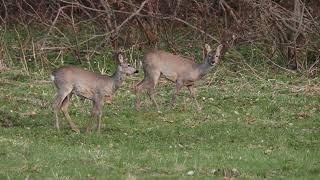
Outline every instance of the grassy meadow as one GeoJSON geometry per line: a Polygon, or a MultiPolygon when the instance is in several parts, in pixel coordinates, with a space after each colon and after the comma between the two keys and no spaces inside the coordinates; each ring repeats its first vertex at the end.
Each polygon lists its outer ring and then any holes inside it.
{"type": "Polygon", "coordinates": [[[0,179],[148,179],[152,178],[185,179],[221,179],[225,178],[248,179],[279,178],[318,179],[320,175],[320,93],[319,78],[308,78],[283,71],[277,72],[271,67],[261,69],[244,64],[241,69],[231,70],[227,63],[221,63],[207,76],[197,83],[198,100],[202,107],[202,111],[198,112],[186,88],[179,94],[176,107],[169,106],[174,85],[164,80],[158,85],[156,97],[163,113],[158,113],[149,99],[145,96],[142,110],[138,113],[134,107],[135,96],[132,88],[143,76],[142,72],[133,77],[129,77],[124,85],[116,94],[111,105],[105,104],[103,111],[103,126],[101,135],[84,133],[86,124],[92,120],[90,116],[91,102],[74,96],[69,111],[72,118],[81,130],[79,135],[69,129],[62,113],[60,117],[61,131],[57,132],[53,127],[53,116],[51,105],[55,92],[54,84],[48,80],[49,72],[33,72],[28,76],[18,69],[12,69],[0,73],[0,179]]]}

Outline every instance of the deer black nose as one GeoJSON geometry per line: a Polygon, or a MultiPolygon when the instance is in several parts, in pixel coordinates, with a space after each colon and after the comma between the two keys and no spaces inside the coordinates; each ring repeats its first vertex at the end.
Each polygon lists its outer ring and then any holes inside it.
{"type": "Polygon", "coordinates": [[[134,73],[139,73],[139,70],[135,70],[137,71],[134,71],[134,73]]]}

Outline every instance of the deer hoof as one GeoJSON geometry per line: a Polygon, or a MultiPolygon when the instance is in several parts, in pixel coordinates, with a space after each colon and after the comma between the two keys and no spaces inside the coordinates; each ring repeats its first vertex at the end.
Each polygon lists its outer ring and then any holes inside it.
{"type": "Polygon", "coordinates": [[[80,130],[78,128],[74,128],[73,126],[72,130],[78,134],[80,134],[80,130]]]}
{"type": "Polygon", "coordinates": [[[89,134],[91,134],[91,128],[89,127],[86,128],[86,133],[89,134]]]}
{"type": "Polygon", "coordinates": [[[176,106],[176,102],[171,102],[170,105],[171,108],[175,108],[176,106]]]}
{"type": "Polygon", "coordinates": [[[137,105],[136,108],[137,111],[140,111],[141,110],[141,106],[139,105],[137,105]]]}
{"type": "Polygon", "coordinates": [[[54,128],[58,130],[59,131],[60,130],[59,125],[54,124],[54,128]]]}

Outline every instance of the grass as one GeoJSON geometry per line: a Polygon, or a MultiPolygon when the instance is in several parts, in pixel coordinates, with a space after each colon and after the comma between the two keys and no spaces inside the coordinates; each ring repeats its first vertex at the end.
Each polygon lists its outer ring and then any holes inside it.
{"type": "Polygon", "coordinates": [[[204,110],[198,113],[186,89],[180,93],[177,105],[172,108],[167,105],[171,97],[173,85],[164,81],[157,88],[157,97],[163,113],[159,114],[146,97],[144,107],[139,113],[134,108],[135,97],[130,88],[143,77],[131,77],[117,93],[111,105],[105,105],[103,111],[103,129],[100,135],[83,133],[86,123],[90,121],[90,102],[79,98],[73,98],[73,103],[69,109],[71,117],[81,129],[81,134],[75,134],[68,127],[61,114],[62,131],[58,132],[53,128],[53,115],[51,109],[51,102],[55,93],[54,85],[45,77],[35,74],[31,77],[23,75],[19,70],[11,70],[0,74],[0,149],[0,179],[145,179],[154,178],[185,179],[192,170],[195,179],[222,178],[226,175],[246,179],[279,178],[318,179],[320,174],[320,95],[319,78],[309,79],[282,72],[274,73],[266,69],[253,73],[249,70],[235,72],[229,71],[224,66],[220,66],[197,85],[198,99],[204,110]]]}

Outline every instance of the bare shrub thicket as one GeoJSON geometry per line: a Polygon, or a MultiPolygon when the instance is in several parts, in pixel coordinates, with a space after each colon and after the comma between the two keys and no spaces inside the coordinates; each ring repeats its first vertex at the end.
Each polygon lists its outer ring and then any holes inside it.
{"type": "Polygon", "coordinates": [[[269,60],[271,60],[279,56],[287,62],[287,66],[291,69],[307,70],[311,73],[315,70],[318,65],[320,56],[319,42],[320,38],[319,9],[315,8],[320,6],[320,2],[316,1],[311,1],[307,4],[300,0],[287,1],[286,4],[280,4],[270,0],[262,1],[246,0],[245,4],[255,13],[247,14],[247,19],[243,18],[246,22],[242,23],[246,26],[246,30],[244,37],[252,42],[264,43],[262,44],[269,49],[269,55],[265,57],[269,60]]]}
{"type": "MultiPolygon", "coordinates": [[[[320,2],[316,0],[303,1],[299,0],[286,1],[272,0],[163,0],[39,0],[1,0],[0,6],[1,14],[1,31],[3,43],[2,48],[6,54],[1,56],[8,61],[18,60],[24,69],[28,72],[28,62],[33,62],[41,67],[56,64],[55,61],[61,60],[70,53],[81,62],[88,61],[94,56],[100,53],[105,48],[115,49],[119,46],[124,46],[129,48],[133,51],[156,45],[160,42],[165,42],[167,47],[175,52],[181,45],[176,42],[177,38],[185,39],[185,48],[193,48],[197,43],[200,47],[206,42],[212,43],[221,41],[226,44],[232,38],[236,37],[235,44],[248,44],[252,47],[259,48],[262,56],[266,60],[277,66],[289,69],[305,70],[314,74],[319,66],[320,26],[320,2]],[[7,34],[14,36],[15,42],[14,44],[8,39],[7,34]],[[280,58],[284,63],[280,65],[276,63],[280,58]],[[33,35],[38,32],[38,36],[33,35]]],[[[5,62],[9,64],[14,62],[5,62]]]]}

